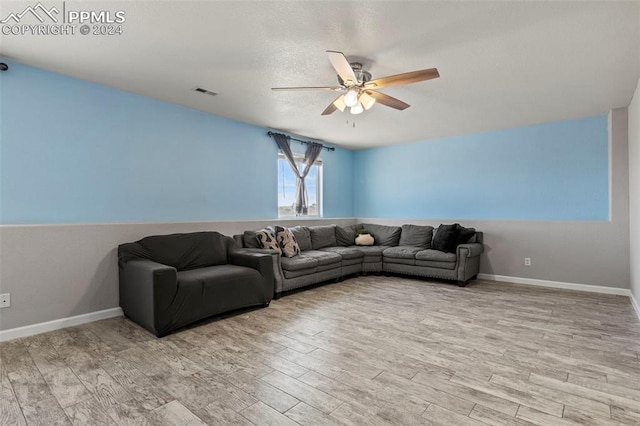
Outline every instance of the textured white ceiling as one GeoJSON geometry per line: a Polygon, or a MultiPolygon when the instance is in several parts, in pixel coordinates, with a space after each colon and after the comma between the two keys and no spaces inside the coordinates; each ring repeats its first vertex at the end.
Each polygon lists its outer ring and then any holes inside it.
{"type": "MultiPolygon", "coordinates": [[[[354,149],[479,132],[599,114],[629,103],[640,74],[640,2],[402,2],[394,2],[148,1],[136,2],[66,1],[66,10],[125,10],[127,19],[121,36],[1,36],[0,54],[20,62],[265,127],[284,130],[354,149]],[[337,112],[330,116],[319,115],[336,96],[333,92],[271,92],[270,87],[296,85],[335,85],[336,77],[324,50],[342,50],[349,59],[363,62],[374,78],[437,66],[441,79],[380,90],[412,105],[403,112],[378,105],[358,116],[337,112]],[[198,85],[219,93],[215,98],[192,91],[198,85]]],[[[0,13],[3,17],[36,2],[2,1],[0,13]]],[[[49,7],[62,2],[42,0],[49,7]]]]}

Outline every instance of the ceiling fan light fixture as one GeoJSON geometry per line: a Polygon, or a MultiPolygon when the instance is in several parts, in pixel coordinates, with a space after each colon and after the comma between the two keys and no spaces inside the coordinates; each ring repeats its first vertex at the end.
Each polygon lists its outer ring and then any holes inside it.
{"type": "Polygon", "coordinates": [[[344,96],[345,95],[341,96],[334,101],[333,104],[336,108],[342,112],[345,110],[346,106],[345,102],[344,101],[344,96]]]}
{"type": "Polygon", "coordinates": [[[354,89],[350,89],[344,96],[344,101],[345,105],[351,108],[352,108],[358,104],[358,94],[356,90],[354,89]]]}
{"type": "Polygon", "coordinates": [[[359,99],[360,103],[361,103],[365,110],[369,110],[375,103],[376,99],[366,93],[362,93],[359,99]]]}
{"type": "Polygon", "coordinates": [[[361,103],[358,102],[355,106],[350,107],[350,113],[356,115],[361,113],[365,110],[364,109],[361,103]]]}

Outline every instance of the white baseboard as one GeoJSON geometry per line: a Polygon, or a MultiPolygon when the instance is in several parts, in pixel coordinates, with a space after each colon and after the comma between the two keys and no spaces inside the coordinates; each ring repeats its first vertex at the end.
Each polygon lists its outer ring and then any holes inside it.
{"type": "Polygon", "coordinates": [[[640,319],[640,305],[636,299],[634,298],[633,293],[629,292],[629,295],[631,302],[632,305],[635,310],[638,319],[640,319]]]}
{"type": "Polygon", "coordinates": [[[79,325],[95,321],[106,319],[123,315],[122,309],[118,307],[79,315],[50,321],[6,330],[0,332],[0,342],[6,341],[18,338],[26,337],[60,329],[79,325]]]}
{"type": "Polygon", "coordinates": [[[572,283],[552,281],[536,279],[498,275],[479,273],[478,275],[478,279],[498,281],[499,282],[506,282],[545,287],[565,289],[590,292],[628,296],[632,295],[631,294],[629,289],[609,287],[572,283]]]}
{"type": "MultiPolygon", "coordinates": [[[[122,308],[118,307],[41,323],[0,331],[0,342],[21,338],[69,327],[75,326],[95,321],[121,316],[123,315],[122,308]]],[[[628,296],[635,311],[640,320],[640,305],[631,292],[627,289],[588,285],[583,284],[560,282],[508,276],[479,273],[478,279],[538,286],[609,294],[628,296]]]]}
{"type": "Polygon", "coordinates": [[[640,306],[629,289],[617,288],[591,285],[553,281],[535,279],[480,273],[478,275],[478,279],[529,285],[554,288],[609,294],[617,295],[628,296],[635,311],[638,318],[640,319],[640,306]]]}

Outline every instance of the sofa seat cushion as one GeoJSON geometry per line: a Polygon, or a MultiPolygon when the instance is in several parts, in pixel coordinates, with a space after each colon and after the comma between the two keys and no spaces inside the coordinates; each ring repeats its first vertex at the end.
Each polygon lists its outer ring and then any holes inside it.
{"type": "Polygon", "coordinates": [[[339,266],[342,260],[342,258],[340,254],[330,252],[326,251],[315,250],[305,251],[303,255],[317,260],[319,267],[322,266],[337,264],[336,266],[339,266]]]}
{"type": "Polygon", "coordinates": [[[319,272],[320,272],[318,267],[315,267],[311,268],[300,270],[293,271],[285,270],[282,271],[285,279],[290,279],[299,277],[304,276],[313,275],[319,272]]]}
{"type": "Polygon", "coordinates": [[[384,250],[383,252],[384,258],[388,258],[415,259],[416,252],[417,253],[424,250],[419,247],[399,246],[391,247],[384,250]]]}
{"type": "Polygon", "coordinates": [[[346,266],[361,265],[363,262],[364,257],[360,257],[362,258],[350,259],[342,259],[342,266],[344,267],[346,266]]]}
{"type": "Polygon", "coordinates": [[[456,253],[446,253],[441,251],[430,249],[426,249],[428,250],[423,250],[418,252],[415,256],[416,260],[430,261],[445,262],[456,262],[457,258],[456,253]]]}
{"type": "Polygon", "coordinates": [[[327,247],[319,250],[320,251],[324,251],[337,254],[341,256],[342,260],[361,259],[365,256],[362,251],[358,249],[351,247],[327,247]]]}
{"type": "Polygon", "coordinates": [[[319,250],[324,251],[335,253],[340,255],[342,259],[342,267],[346,266],[359,265],[362,263],[364,255],[361,251],[353,247],[328,247],[319,250]]]}
{"type": "Polygon", "coordinates": [[[419,247],[398,246],[396,247],[391,247],[384,250],[383,254],[383,258],[385,263],[393,263],[411,265],[415,265],[415,254],[423,249],[419,247]]]}
{"type": "Polygon", "coordinates": [[[169,306],[158,314],[166,317],[167,325],[157,334],[164,334],[168,331],[212,315],[236,309],[265,303],[265,284],[264,279],[256,269],[230,264],[181,271],[177,272],[177,290],[169,306]]]}
{"type": "Polygon", "coordinates": [[[228,264],[181,271],[177,272],[177,283],[179,289],[194,286],[201,286],[204,291],[210,286],[214,286],[218,284],[223,284],[227,285],[231,282],[242,283],[246,281],[258,280],[262,279],[260,274],[256,269],[236,265],[228,264]]]}
{"type": "Polygon", "coordinates": [[[318,260],[314,258],[305,255],[309,252],[304,252],[303,254],[290,258],[282,257],[280,258],[281,264],[283,271],[297,271],[311,269],[315,269],[318,265],[318,260]]]}
{"type": "Polygon", "coordinates": [[[416,266],[420,266],[451,270],[455,269],[456,263],[457,262],[446,262],[432,261],[420,260],[416,260],[415,263],[416,266]]]}
{"type": "Polygon", "coordinates": [[[363,260],[364,263],[378,262],[382,262],[382,254],[385,249],[389,248],[389,246],[372,246],[351,246],[361,251],[364,255],[363,260]]]}

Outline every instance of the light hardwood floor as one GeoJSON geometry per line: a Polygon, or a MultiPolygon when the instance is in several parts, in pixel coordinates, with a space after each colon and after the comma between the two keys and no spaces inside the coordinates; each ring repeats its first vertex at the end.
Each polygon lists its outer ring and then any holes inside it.
{"type": "Polygon", "coordinates": [[[476,281],[466,288],[419,280],[369,276],[308,290],[272,302],[270,307],[200,324],[159,340],[124,318],[106,320],[0,344],[0,424],[148,424],[365,425],[370,424],[507,425],[599,425],[640,424],[640,326],[627,297],[476,281]]]}

